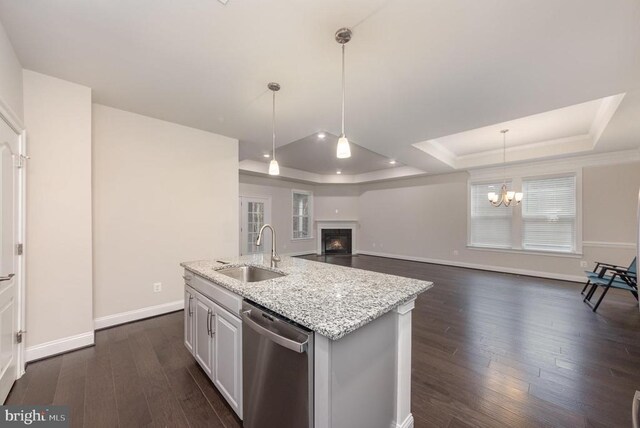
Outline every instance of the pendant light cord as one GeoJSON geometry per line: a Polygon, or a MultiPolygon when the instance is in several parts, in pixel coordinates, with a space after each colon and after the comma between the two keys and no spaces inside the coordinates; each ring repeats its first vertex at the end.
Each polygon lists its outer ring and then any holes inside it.
{"type": "Polygon", "coordinates": [[[506,184],[506,132],[503,132],[503,184],[507,185],[506,184]]]}
{"type": "Polygon", "coordinates": [[[341,136],[344,136],[345,110],[345,44],[342,44],[342,113],[341,132],[341,136]]]}
{"type": "Polygon", "coordinates": [[[271,91],[273,92],[273,98],[272,105],[273,103],[272,114],[272,140],[273,156],[273,160],[276,160],[275,149],[275,140],[276,136],[275,127],[275,99],[276,95],[275,91],[271,91]]]}

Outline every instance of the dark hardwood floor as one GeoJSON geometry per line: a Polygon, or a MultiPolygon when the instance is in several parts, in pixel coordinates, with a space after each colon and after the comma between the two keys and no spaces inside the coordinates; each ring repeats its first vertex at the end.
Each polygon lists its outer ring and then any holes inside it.
{"type": "MultiPolygon", "coordinates": [[[[413,317],[413,375],[412,408],[417,428],[426,427],[631,427],[631,402],[635,390],[640,388],[640,315],[635,299],[629,294],[610,292],[596,314],[580,301],[580,284],[366,256],[310,257],[309,259],[434,281],[436,286],[418,298],[413,317]]],[[[97,332],[96,346],[30,364],[24,377],[16,383],[6,404],[70,404],[72,426],[98,427],[107,426],[136,427],[140,426],[177,427],[183,426],[238,427],[242,425],[182,344],[182,311],[97,332]]]]}

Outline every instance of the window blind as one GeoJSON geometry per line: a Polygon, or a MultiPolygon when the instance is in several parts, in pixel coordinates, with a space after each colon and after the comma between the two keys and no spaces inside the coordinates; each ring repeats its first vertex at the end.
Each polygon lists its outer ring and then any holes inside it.
{"type": "Polygon", "coordinates": [[[527,179],[523,180],[523,189],[524,195],[522,211],[523,223],[523,249],[564,252],[574,252],[576,248],[576,176],[568,176],[549,178],[527,179]]]}
{"type": "MultiPolygon", "coordinates": [[[[487,197],[488,192],[495,192],[499,194],[503,183],[480,184],[471,184],[470,217],[470,244],[476,246],[502,248],[512,248],[512,207],[496,207],[492,206],[487,197]]],[[[510,189],[511,183],[507,181],[507,185],[510,189]]]]}

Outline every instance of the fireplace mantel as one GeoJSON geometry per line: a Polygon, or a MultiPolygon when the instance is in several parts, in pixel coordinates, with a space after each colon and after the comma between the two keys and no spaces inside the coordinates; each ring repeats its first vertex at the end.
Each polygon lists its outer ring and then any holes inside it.
{"type": "Polygon", "coordinates": [[[352,236],[352,254],[357,254],[357,228],[358,224],[357,220],[332,220],[317,220],[316,223],[317,236],[316,234],[317,247],[316,251],[318,255],[322,255],[322,241],[321,243],[322,231],[324,229],[350,229],[352,236]]]}

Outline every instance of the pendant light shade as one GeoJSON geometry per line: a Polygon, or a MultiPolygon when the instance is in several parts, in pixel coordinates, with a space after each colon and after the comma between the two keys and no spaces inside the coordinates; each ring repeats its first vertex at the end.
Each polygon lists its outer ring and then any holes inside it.
{"type": "Polygon", "coordinates": [[[273,155],[269,165],[268,174],[271,175],[280,175],[279,165],[276,159],[275,148],[275,140],[276,136],[275,129],[275,100],[276,92],[280,90],[280,84],[273,82],[268,83],[268,89],[272,91],[273,95],[272,108],[272,145],[273,155]]]}
{"type": "Polygon", "coordinates": [[[351,156],[350,145],[348,139],[343,135],[338,139],[337,148],[337,158],[350,158],[351,156]]]}
{"type": "Polygon", "coordinates": [[[352,32],[349,28],[341,28],[336,32],[335,37],[336,41],[341,44],[342,50],[342,104],[341,127],[341,134],[338,140],[336,156],[339,158],[350,158],[351,156],[350,144],[345,134],[344,126],[345,120],[345,44],[351,40],[352,32]]]}
{"type": "Polygon", "coordinates": [[[279,166],[278,162],[275,159],[270,161],[268,173],[270,174],[268,175],[279,175],[280,171],[279,170],[279,166]]]}

